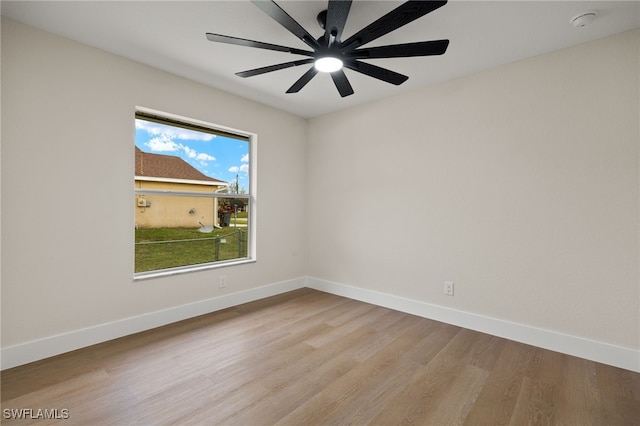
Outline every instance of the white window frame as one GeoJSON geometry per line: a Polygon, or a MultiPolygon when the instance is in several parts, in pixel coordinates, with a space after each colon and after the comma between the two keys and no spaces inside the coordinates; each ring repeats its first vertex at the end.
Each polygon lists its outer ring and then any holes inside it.
{"type": "MultiPolygon", "coordinates": [[[[235,259],[176,267],[157,270],[134,273],[134,281],[219,268],[256,262],[257,258],[256,224],[258,207],[257,198],[257,134],[187,117],[143,107],[136,107],[134,112],[155,116],[160,119],[165,118],[170,125],[173,120],[197,127],[203,127],[219,133],[239,136],[247,139],[249,144],[249,170],[248,174],[249,184],[249,190],[247,194],[207,193],[197,193],[174,191],[142,190],[134,187],[134,193],[131,199],[135,200],[140,195],[166,195],[187,196],[211,198],[242,198],[247,200],[250,207],[248,218],[247,257],[235,259]]],[[[135,250],[133,254],[135,260],[135,250]]],[[[133,248],[135,249],[135,240],[133,248]]]]}

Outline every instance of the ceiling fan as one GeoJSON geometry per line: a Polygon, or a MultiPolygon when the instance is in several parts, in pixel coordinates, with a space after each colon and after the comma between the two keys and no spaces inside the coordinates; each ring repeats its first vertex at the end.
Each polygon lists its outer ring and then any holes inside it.
{"type": "Polygon", "coordinates": [[[307,58],[239,72],[235,75],[245,78],[283,69],[313,63],[314,65],[288,89],[286,93],[297,93],[319,72],[329,72],[338,91],[343,98],[355,93],[344,72],[343,67],[395,85],[400,85],[409,78],[405,75],[361,61],[359,59],[372,59],[438,55],[445,54],[450,40],[437,40],[364,48],[362,46],[419,18],[445,5],[448,1],[407,1],[343,41],[341,39],[352,1],[348,0],[328,0],[328,9],[319,13],[317,18],[320,25],[325,31],[317,40],[272,0],[250,0],[254,4],[310,47],[312,51],[212,33],[205,34],[210,41],[284,52],[309,57],[307,58]]]}

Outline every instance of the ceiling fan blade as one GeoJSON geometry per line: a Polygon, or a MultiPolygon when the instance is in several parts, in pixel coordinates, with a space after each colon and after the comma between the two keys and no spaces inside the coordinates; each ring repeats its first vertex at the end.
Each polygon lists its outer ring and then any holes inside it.
{"type": "Polygon", "coordinates": [[[335,43],[339,43],[348,16],[352,1],[350,0],[329,0],[325,28],[325,42],[327,47],[329,47],[335,43]]]}
{"type": "Polygon", "coordinates": [[[271,72],[296,66],[312,63],[314,62],[314,59],[311,58],[295,61],[274,65],[249,70],[236,73],[237,76],[245,78],[271,72]]]}
{"type": "Polygon", "coordinates": [[[318,72],[315,67],[311,67],[307,72],[288,89],[286,93],[296,93],[300,91],[318,72]]]}
{"type": "Polygon", "coordinates": [[[343,42],[341,46],[341,51],[345,52],[349,52],[396,29],[405,25],[446,4],[447,0],[439,1],[426,1],[418,0],[416,1],[408,1],[372,23],[356,33],[343,42]]]}
{"type": "Polygon", "coordinates": [[[267,43],[235,37],[222,35],[211,33],[206,33],[206,36],[209,41],[243,46],[291,53],[308,56],[313,56],[314,52],[302,50],[300,49],[284,46],[267,43]]]}
{"type": "Polygon", "coordinates": [[[331,73],[331,76],[342,98],[353,94],[354,91],[345,74],[343,70],[339,70],[331,73]]]}
{"type": "Polygon", "coordinates": [[[409,57],[420,56],[441,55],[445,53],[449,44],[449,40],[437,40],[430,41],[411,43],[383,46],[361,49],[356,50],[347,54],[348,57],[360,59],[389,58],[409,57]]]}
{"type": "Polygon", "coordinates": [[[271,0],[266,1],[262,0],[251,0],[252,3],[258,7],[264,12],[270,16],[289,31],[304,42],[313,49],[319,48],[319,43],[296,21],[274,2],[271,0]]]}
{"type": "Polygon", "coordinates": [[[408,76],[383,68],[363,62],[354,60],[344,62],[345,67],[369,76],[395,85],[399,85],[405,82],[408,78],[408,76]]]}

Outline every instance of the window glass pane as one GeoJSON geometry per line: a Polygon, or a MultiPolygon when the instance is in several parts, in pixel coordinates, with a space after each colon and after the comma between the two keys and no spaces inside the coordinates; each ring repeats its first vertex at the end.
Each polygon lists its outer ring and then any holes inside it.
{"type": "Polygon", "coordinates": [[[208,129],[199,124],[193,126],[187,122],[177,125],[176,121],[163,122],[156,116],[149,120],[136,113],[135,154],[135,273],[141,273],[249,258],[251,239],[249,168],[250,142],[246,136],[236,136],[227,131],[208,129]]]}
{"type": "Polygon", "coordinates": [[[192,221],[197,224],[188,226],[181,223],[150,223],[144,227],[138,227],[135,232],[135,269],[136,273],[239,259],[248,258],[249,206],[247,200],[225,199],[234,201],[237,205],[242,204],[244,208],[235,208],[218,216],[217,210],[211,208],[220,200],[208,198],[165,195],[137,196],[136,203],[144,203],[150,207],[136,207],[140,216],[144,215],[153,209],[167,213],[166,217],[178,220],[184,215],[174,214],[180,206],[185,211],[194,210],[192,221]]]}

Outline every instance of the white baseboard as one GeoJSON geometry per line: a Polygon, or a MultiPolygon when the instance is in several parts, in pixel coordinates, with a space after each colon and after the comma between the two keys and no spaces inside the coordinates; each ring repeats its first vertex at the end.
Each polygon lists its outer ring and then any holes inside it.
{"type": "Polygon", "coordinates": [[[117,338],[268,297],[306,287],[427,318],[582,358],[634,371],[640,373],[640,351],[552,331],[426,303],[389,294],[310,277],[301,277],[290,280],[158,311],[48,337],[4,348],[0,352],[1,366],[3,370],[117,338]]]}
{"type": "Polygon", "coordinates": [[[388,294],[311,277],[307,277],[307,287],[321,291],[361,301],[481,332],[538,347],[598,362],[633,371],[640,372],[640,351],[633,349],[592,340],[485,316],[457,310],[388,294]]]}
{"type": "Polygon", "coordinates": [[[208,299],[128,318],[44,338],[8,347],[2,349],[0,357],[2,370],[14,367],[92,345],[161,326],[257,300],[305,287],[305,278],[301,277],[240,292],[208,299]]]}

